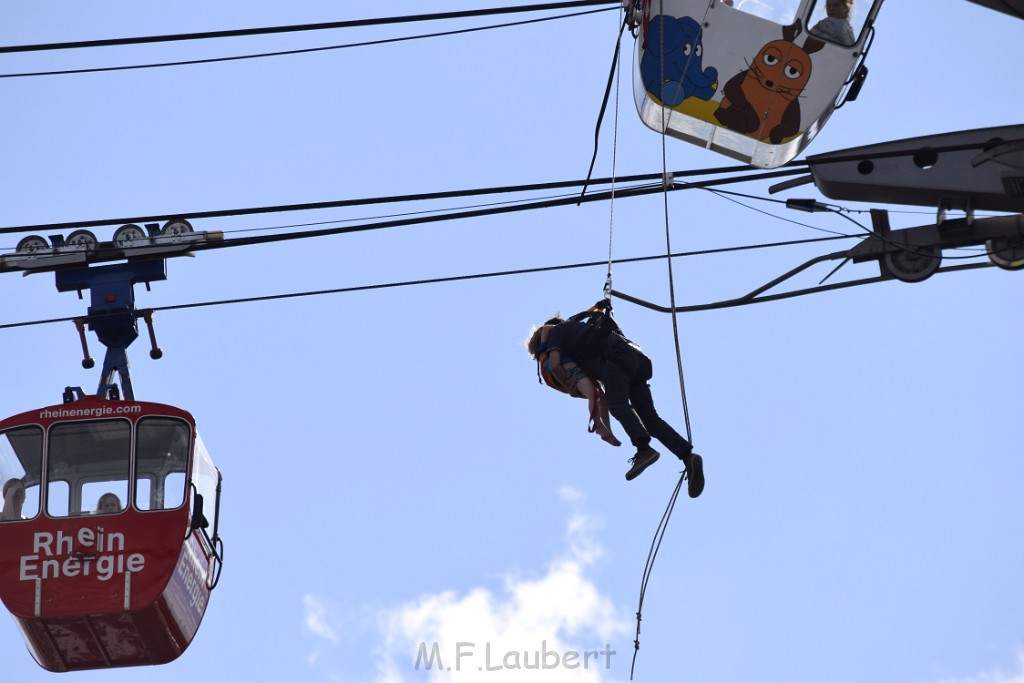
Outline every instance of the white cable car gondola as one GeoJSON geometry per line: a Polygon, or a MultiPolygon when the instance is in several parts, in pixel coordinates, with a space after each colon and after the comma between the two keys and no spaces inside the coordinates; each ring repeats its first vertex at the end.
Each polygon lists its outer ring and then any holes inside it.
{"type": "Polygon", "coordinates": [[[634,94],[640,118],[647,127],[763,168],[775,168],[792,159],[806,147],[839,105],[855,97],[868,69],[862,64],[873,35],[872,26],[883,0],[859,0],[845,20],[836,17],[847,5],[841,0],[643,0],[629,13],[638,31],[634,78],[634,94]]]}

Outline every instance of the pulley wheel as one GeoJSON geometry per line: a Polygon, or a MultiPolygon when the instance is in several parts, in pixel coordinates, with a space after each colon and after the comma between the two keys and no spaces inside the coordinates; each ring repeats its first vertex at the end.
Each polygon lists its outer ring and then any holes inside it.
{"type": "Polygon", "coordinates": [[[1008,270],[1017,270],[1024,269],[1024,238],[998,237],[987,241],[986,245],[990,261],[998,267],[1008,270]]]}
{"type": "Polygon", "coordinates": [[[884,264],[892,275],[903,282],[919,282],[925,280],[937,271],[941,264],[942,254],[940,248],[935,246],[922,246],[920,247],[902,247],[894,251],[886,252],[883,257],[884,264]]]}
{"type": "Polygon", "coordinates": [[[194,232],[193,228],[187,220],[181,219],[171,219],[163,227],[161,231],[162,236],[174,238],[178,238],[194,232]]]}
{"type": "Polygon", "coordinates": [[[36,235],[32,235],[24,238],[18,242],[16,249],[16,253],[24,255],[35,255],[43,252],[47,252],[51,250],[50,245],[45,238],[36,235]]]}
{"type": "Polygon", "coordinates": [[[91,232],[87,230],[76,230],[69,235],[65,241],[65,245],[75,251],[82,251],[89,252],[94,250],[98,246],[98,241],[95,235],[91,232]]]}
{"type": "Polygon", "coordinates": [[[135,224],[126,224],[117,229],[114,234],[113,239],[114,245],[118,248],[124,250],[144,245],[147,241],[147,233],[139,226],[135,224]]]}

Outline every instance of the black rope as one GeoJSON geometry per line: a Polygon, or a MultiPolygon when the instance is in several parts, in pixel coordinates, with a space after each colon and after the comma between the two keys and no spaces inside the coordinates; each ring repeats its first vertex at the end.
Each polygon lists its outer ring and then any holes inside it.
{"type": "Polygon", "coordinates": [[[623,21],[618,33],[612,62],[605,90],[595,128],[594,143],[594,148],[592,157],[586,178],[581,193],[581,201],[586,192],[595,165],[598,152],[600,130],[614,81],[620,53],[622,35],[628,23],[628,16],[623,21]]]}
{"type": "MultiPolygon", "coordinates": [[[[682,406],[684,416],[687,439],[692,448],[693,440],[680,347],[678,323],[675,311],[675,289],[671,253],[671,237],[669,219],[668,194],[672,184],[668,170],[666,145],[668,129],[666,106],[662,104],[660,108],[662,118],[661,133],[661,148],[663,179],[663,202],[665,221],[666,260],[669,294],[672,310],[672,325],[682,406]]],[[[639,640],[642,617],[642,606],[648,582],[653,571],[654,563],[683,483],[689,471],[684,470],[677,483],[654,536],[643,576],[636,618],[637,625],[630,679],[633,679],[636,661],[639,650],[639,640]]],[[[664,51],[660,59],[662,79],[664,83],[664,51]]],[[[664,14],[663,1],[659,5],[659,12],[664,14]]],[[[689,55],[686,68],[693,56],[689,55]]],[[[705,10],[705,19],[710,7],[705,10]]]]}
{"type": "Polygon", "coordinates": [[[655,533],[648,556],[642,579],[638,605],[636,614],[637,624],[633,655],[629,680],[633,679],[637,655],[639,650],[639,639],[641,627],[643,602],[655,560],[685,477],[685,471],[680,477],[672,493],[668,504],[655,533]]]}

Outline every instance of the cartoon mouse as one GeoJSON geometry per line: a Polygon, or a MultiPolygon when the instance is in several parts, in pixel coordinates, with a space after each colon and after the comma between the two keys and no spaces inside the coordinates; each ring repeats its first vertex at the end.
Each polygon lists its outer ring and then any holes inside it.
{"type": "Polygon", "coordinates": [[[772,144],[778,144],[800,131],[800,105],[798,99],[809,79],[812,68],[810,55],[824,47],[824,42],[809,36],[802,47],[795,45],[794,40],[802,31],[800,19],[783,29],[783,39],[772,41],[763,46],[749,67],[729,80],[723,89],[724,97],[714,115],[724,127],[760,140],[768,139],[772,144]]]}
{"type": "Polygon", "coordinates": [[[715,93],[718,76],[717,70],[712,66],[702,70],[702,54],[703,50],[700,25],[691,17],[678,18],[659,14],[649,21],[646,34],[647,45],[640,66],[641,76],[645,89],[656,97],[666,106],[676,107],[689,97],[707,100],[715,93]]]}

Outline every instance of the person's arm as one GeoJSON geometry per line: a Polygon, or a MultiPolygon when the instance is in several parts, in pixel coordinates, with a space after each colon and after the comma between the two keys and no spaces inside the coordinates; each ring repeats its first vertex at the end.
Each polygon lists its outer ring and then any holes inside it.
{"type": "Polygon", "coordinates": [[[563,325],[555,325],[548,330],[546,337],[549,369],[553,378],[560,384],[564,386],[565,382],[565,369],[562,365],[562,352],[564,328],[563,325]]]}
{"type": "Polygon", "coordinates": [[[578,364],[564,356],[560,369],[564,372],[565,380],[560,382],[566,387],[567,392],[573,397],[590,399],[595,391],[595,386],[591,379],[584,373],[578,364]]]}
{"type": "MultiPolygon", "coordinates": [[[[595,382],[587,375],[583,374],[576,383],[575,387],[575,391],[572,395],[576,397],[587,399],[592,406],[599,396],[599,390],[595,382]]],[[[571,365],[575,368],[575,363],[571,365]]],[[[569,364],[565,365],[568,369],[569,364]]]]}
{"type": "Polygon", "coordinates": [[[551,374],[559,384],[565,384],[565,370],[561,363],[561,354],[559,349],[555,348],[548,350],[548,358],[547,360],[551,374]]]}

